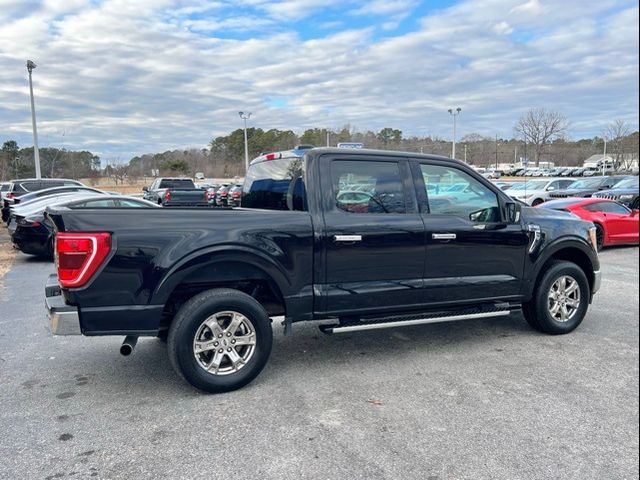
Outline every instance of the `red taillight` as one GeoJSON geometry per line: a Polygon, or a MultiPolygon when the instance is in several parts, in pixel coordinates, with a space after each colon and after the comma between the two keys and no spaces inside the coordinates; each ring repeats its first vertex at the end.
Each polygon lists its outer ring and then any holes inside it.
{"type": "Polygon", "coordinates": [[[232,194],[233,197],[239,197],[241,194],[241,192],[239,191],[234,191],[232,194]]]}
{"type": "Polygon", "coordinates": [[[59,232],[56,236],[56,261],[59,282],[62,287],[72,288],[84,286],[102,264],[111,251],[111,233],[71,233],[59,232]]]}
{"type": "Polygon", "coordinates": [[[220,192],[220,196],[225,197],[229,194],[228,193],[227,191],[222,191],[224,192],[220,192]]]}
{"type": "Polygon", "coordinates": [[[165,202],[169,202],[171,199],[171,191],[168,189],[165,190],[164,200],[165,202]]]}

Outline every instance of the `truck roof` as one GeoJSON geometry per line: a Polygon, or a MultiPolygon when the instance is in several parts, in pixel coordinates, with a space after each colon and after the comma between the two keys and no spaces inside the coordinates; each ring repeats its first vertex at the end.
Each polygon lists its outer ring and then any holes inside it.
{"type": "Polygon", "coordinates": [[[425,154],[401,151],[374,149],[351,149],[332,147],[314,147],[316,148],[295,149],[264,154],[252,160],[251,164],[260,163],[264,161],[285,158],[292,158],[301,157],[307,153],[318,154],[346,154],[352,157],[362,156],[381,155],[389,157],[405,157],[440,160],[445,161],[449,161],[455,163],[459,163],[460,161],[443,156],[430,154],[425,154]]]}

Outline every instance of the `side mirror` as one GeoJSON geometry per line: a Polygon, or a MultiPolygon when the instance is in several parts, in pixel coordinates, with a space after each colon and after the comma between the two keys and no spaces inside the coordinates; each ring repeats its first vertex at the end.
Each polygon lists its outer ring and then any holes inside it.
{"type": "Polygon", "coordinates": [[[551,186],[547,188],[546,191],[554,191],[555,189],[555,187],[551,186]]]}
{"type": "Polygon", "coordinates": [[[507,223],[519,223],[520,221],[521,209],[521,205],[515,202],[507,202],[505,205],[506,219],[507,223]]]}
{"type": "Polygon", "coordinates": [[[144,186],[146,187],[144,187],[141,189],[145,192],[148,192],[149,191],[148,187],[144,186]]]}
{"type": "Polygon", "coordinates": [[[638,209],[634,209],[633,211],[632,209],[631,216],[633,217],[638,216],[640,212],[640,210],[638,209]]]}

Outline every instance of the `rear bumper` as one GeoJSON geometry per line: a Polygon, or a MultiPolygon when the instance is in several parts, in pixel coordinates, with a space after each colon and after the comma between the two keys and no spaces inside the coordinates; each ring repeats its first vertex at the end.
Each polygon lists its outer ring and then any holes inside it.
{"type": "Polygon", "coordinates": [[[57,280],[57,276],[54,274],[49,276],[45,288],[45,304],[52,335],[78,335],[82,334],[80,324],[78,309],[72,305],[67,305],[63,297],[57,280]]]}

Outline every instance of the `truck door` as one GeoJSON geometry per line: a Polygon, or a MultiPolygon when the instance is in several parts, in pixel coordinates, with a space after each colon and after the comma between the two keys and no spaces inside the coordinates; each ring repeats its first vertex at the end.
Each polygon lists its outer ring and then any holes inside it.
{"type": "Polygon", "coordinates": [[[417,207],[408,162],[404,159],[379,156],[363,157],[360,153],[355,160],[346,154],[343,158],[322,156],[319,160],[322,164],[320,168],[323,219],[324,225],[319,239],[322,256],[316,258],[316,271],[321,274],[321,280],[316,285],[316,291],[321,297],[318,307],[321,314],[341,316],[356,315],[369,312],[397,311],[398,307],[408,308],[421,304],[423,299],[422,284],[425,250],[423,221],[417,207]]]}
{"type": "Polygon", "coordinates": [[[502,221],[498,194],[494,189],[462,168],[448,162],[412,161],[412,170],[416,184],[418,200],[425,224],[426,238],[425,283],[425,302],[431,306],[483,301],[520,299],[524,262],[529,239],[521,224],[507,224],[502,221]]]}

